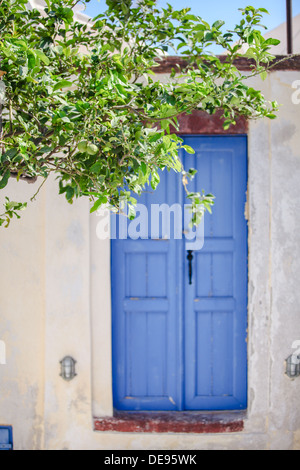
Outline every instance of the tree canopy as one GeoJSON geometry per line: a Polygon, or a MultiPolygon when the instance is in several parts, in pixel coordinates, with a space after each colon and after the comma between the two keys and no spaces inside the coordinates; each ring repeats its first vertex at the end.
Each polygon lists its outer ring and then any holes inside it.
{"type": "MultiPolygon", "coordinates": [[[[34,181],[38,178],[42,185],[52,173],[58,178],[58,190],[71,203],[78,197],[86,196],[92,200],[91,211],[96,211],[103,203],[120,210],[120,197],[130,205],[129,217],[134,217],[134,193],[140,194],[148,181],[154,190],[159,182],[159,169],[182,171],[184,185],[194,174],[193,170],[186,174],[179,157],[179,150],[184,147],[187,152],[193,152],[174,131],[178,126],[178,115],[200,109],[212,115],[218,108],[223,110],[224,126],[228,127],[241,115],[251,119],[276,117],[277,103],[267,101],[260,91],[246,85],[249,77],[259,73],[264,80],[267,66],[274,57],[269,52],[271,46],[278,44],[277,40],[263,38],[261,21],[266,9],[249,7],[241,10],[241,22],[231,31],[224,30],[224,22],[217,19],[211,26],[202,18],[191,14],[188,8],[177,11],[169,5],[164,9],[158,9],[155,1],[107,0],[107,11],[85,24],[77,20],[73,10],[79,0],[45,0],[44,12],[28,8],[26,0],[0,0],[0,188],[3,192],[10,179],[34,181]],[[182,54],[186,59],[186,69],[174,68],[167,80],[161,81],[154,71],[160,59],[167,54],[182,54]],[[240,54],[254,59],[252,72],[246,76],[235,67],[234,61],[240,54]],[[212,45],[218,45],[226,55],[226,61],[209,51],[212,45]],[[246,54],[242,51],[245,44],[248,48],[246,54]]],[[[213,203],[213,196],[200,193],[188,193],[193,209],[193,223],[198,223],[202,215],[213,203]]],[[[15,202],[6,198],[0,224],[6,226],[14,215],[19,217],[19,211],[26,207],[27,201],[15,202]]]]}

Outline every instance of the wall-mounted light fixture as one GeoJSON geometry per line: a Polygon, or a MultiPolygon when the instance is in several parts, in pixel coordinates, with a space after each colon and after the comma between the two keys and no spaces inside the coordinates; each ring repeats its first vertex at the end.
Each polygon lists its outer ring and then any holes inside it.
{"type": "Polygon", "coordinates": [[[70,381],[77,375],[75,371],[75,366],[76,362],[72,357],[68,356],[66,356],[60,361],[61,367],[61,371],[60,375],[64,380],[69,381],[70,381]]]}
{"type": "Polygon", "coordinates": [[[286,375],[291,378],[295,378],[300,376],[300,359],[297,355],[293,354],[294,355],[290,355],[286,360],[286,375]]]}

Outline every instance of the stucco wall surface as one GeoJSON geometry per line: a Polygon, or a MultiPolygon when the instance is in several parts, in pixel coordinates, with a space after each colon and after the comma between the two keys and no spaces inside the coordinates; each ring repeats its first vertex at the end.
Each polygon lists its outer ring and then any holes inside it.
{"type": "MultiPolygon", "coordinates": [[[[57,182],[51,180],[44,186],[35,202],[29,205],[21,220],[13,222],[9,229],[0,231],[0,339],[5,341],[7,349],[7,365],[0,365],[0,424],[13,424],[15,449],[183,449],[300,449],[300,378],[291,381],[285,374],[285,358],[293,352],[292,343],[300,338],[300,261],[300,217],[298,208],[300,173],[300,104],[292,103],[293,83],[300,78],[299,72],[272,72],[265,82],[253,78],[253,85],[262,89],[266,96],[282,104],[277,121],[251,121],[249,128],[249,174],[248,191],[249,255],[248,358],[249,362],[248,385],[249,409],[243,432],[228,434],[169,434],[93,432],[93,417],[112,416],[111,369],[110,245],[109,239],[100,241],[97,236],[98,215],[89,216],[89,201],[81,200],[70,206],[57,192],[57,182]],[[69,383],[61,379],[59,361],[66,355],[72,355],[77,361],[77,377],[69,383]]],[[[6,194],[15,200],[29,200],[38,187],[12,181],[6,194]]]]}

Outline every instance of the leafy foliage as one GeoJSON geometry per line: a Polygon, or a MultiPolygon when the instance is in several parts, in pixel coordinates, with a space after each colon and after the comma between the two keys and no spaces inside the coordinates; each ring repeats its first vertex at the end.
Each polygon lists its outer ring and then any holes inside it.
{"type": "MultiPolygon", "coordinates": [[[[44,12],[27,9],[27,0],[1,0],[0,5],[0,77],[5,86],[5,97],[0,109],[0,189],[4,190],[10,178],[25,179],[42,177],[44,182],[52,172],[58,177],[59,190],[71,204],[76,197],[87,196],[93,201],[92,212],[107,203],[118,210],[120,197],[131,205],[136,201],[131,193],[140,193],[149,181],[154,190],[159,182],[158,169],[182,171],[185,188],[193,173],[185,173],[178,155],[179,149],[184,148],[183,141],[171,129],[178,129],[177,118],[181,113],[188,113],[197,108],[211,114],[219,108],[223,109],[225,127],[235,123],[236,115],[242,115],[251,118],[275,118],[276,102],[268,103],[260,91],[246,85],[246,78],[232,63],[239,56],[243,45],[248,45],[246,56],[254,59],[256,64],[250,76],[259,73],[264,77],[265,68],[273,57],[269,52],[270,46],[280,42],[272,39],[265,40],[259,28],[264,9],[256,9],[250,6],[241,11],[242,19],[233,31],[222,32],[224,21],[217,21],[211,26],[201,18],[190,14],[190,9],[174,10],[170,5],[160,11],[153,0],[139,0],[138,5],[130,0],[123,1],[107,0],[108,10],[85,25],[75,19],[73,9],[78,0],[45,0],[46,6],[44,12]],[[186,70],[173,70],[168,80],[161,81],[154,73],[159,58],[173,50],[187,58],[186,70]],[[225,62],[208,51],[212,44],[220,45],[227,54],[225,62]]],[[[213,196],[196,193],[188,193],[193,206],[193,223],[198,223],[202,213],[213,205],[213,196]]],[[[4,213],[0,219],[0,226],[25,207],[25,203],[14,203],[6,200],[4,213]]]]}

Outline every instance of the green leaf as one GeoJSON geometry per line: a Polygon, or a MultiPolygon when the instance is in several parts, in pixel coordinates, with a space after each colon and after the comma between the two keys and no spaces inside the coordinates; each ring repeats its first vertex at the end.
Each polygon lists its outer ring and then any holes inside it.
{"type": "Polygon", "coordinates": [[[28,56],[28,67],[29,69],[33,69],[35,67],[36,63],[36,58],[34,54],[33,53],[29,53],[28,56]]]}
{"type": "Polygon", "coordinates": [[[73,187],[69,186],[66,189],[66,197],[68,201],[71,201],[73,198],[75,194],[75,191],[73,187]]]}
{"type": "Polygon", "coordinates": [[[260,73],[260,76],[263,81],[265,81],[268,75],[267,71],[264,71],[260,73]]]}
{"type": "Polygon", "coordinates": [[[107,197],[105,196],[99,196],[99,197],[90,210],[90,213],[92,213],[98,210],[101,206],[102,205],[107,203],[107,197]]]}
{"type": "Polygon", "coordinates": [[[5,188],[7,184],[10,177],[10,172],[8,169],[4,174],[0,182],[0,189],[1,189],[5,188]]]}
{"type": "Polygon", "coordinates": [[[195,150],[191,147],[187,145],[183,145],[182,147],[184,148],[187,153],[191,154],[195,154],[195,150]]]}
{"type": "Polygon", "coordinates": [[[91,166],[90,170],[92,173],[99,174],[101,170],[103,165],[102,164],[101,162],[97,162],[91,166]]]}
{"type": "Polygon", "coordinates": [[[146,177],[147,173],[147,166],[144,161],[143,163],[142,161],[141,166],[141,170],[142,172],[146,177]]]}
{"type": "Polygon", "coordinates": [[[218,29],[224,25],[225,23],[225,21],[221,20],[220,20],[216,21],[216,22],[212,24],[212,27],[218,29]]]}
{"type": "Polygon", "coordinates": [[[70,81],[66,80],[62,80],[60,81],[53,87],[53,91],[56,91],[60,89],[71,87],[74,84],[70,81]]]}
{"type": "Polygon", "coordinates": [[[267,45],[272,45],[276,46],[280,44],[281,42],[281,41],[277,39],[270,38],[268,39],[263,43],[267,45]]]}
{"type": "Polygon", "coordinates": [[[58,46],[53,47],[52,50],[60,55],[64,54],[63,53],[63,47],[58,45],[58,46]]]}
{"type": "Polygon", "coordinates": [[[151,181],[150,183],[153,190],[155,190],[157,187],[160,181],[160,179],[159,175],[156,170],[153,170],[151,176],[151,181]]]}
{"type": "Polygon", "coordinates": [[[49,59],[43,52],[39,50],[35,50],[35,53],[40,60],[47,65],[51,64],[49,59]]]}
{"type": "Polygon", "coordinates": [[[252,58],[256,60],[257,56],[257,52],[255,48],[251,47],[249,47],[244,55],[247,57],[252,58]]]}
{"type": "Polygon", "coordinates": [[[9,157],[9,159],[13,159],[18,153],[18,149],[16,148],[12,148],[8,150],[7,150],[3,156],[4,157],[9,157]]]}
{"type": "Polygon", "coordinates": [[[128,217],[130,220],[134,220],[136,216],[136,211],[134,206],[130,204],[128,206],[128,217]]]}
{"type": "Polygon", "coordinates": [[[149,142],[153,143],[156,142],[162,137],[161,134],[156,134],[154,135],[149,138],[149,142]]]}
{"type": "Polygon", "coordinates": [[[66,7],[62,9],[62,17],[69,23],[71,23],[73,18],[74,14],[73,10],[70,8],[66,7]]]}
{"type": "Polygon", "coordinates": [[[191,14],[188,14],[184,16],[184,20],[188,20],[198,22],[199,20],[200,19],[196,16],[191,14]]]}
{"type": "Polygon", "coordinates": [[[191,168],[188,170],[188,174],[192,177],[196,175],[197,174],[197,170],[193,168],[191,168]]]}

